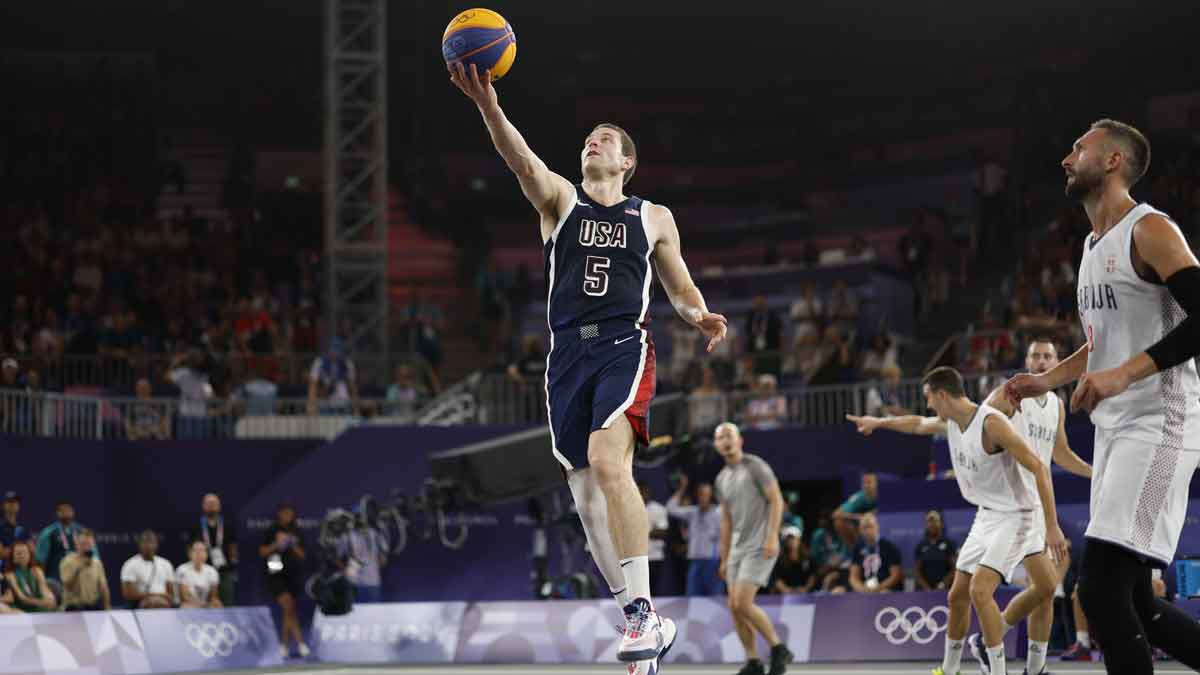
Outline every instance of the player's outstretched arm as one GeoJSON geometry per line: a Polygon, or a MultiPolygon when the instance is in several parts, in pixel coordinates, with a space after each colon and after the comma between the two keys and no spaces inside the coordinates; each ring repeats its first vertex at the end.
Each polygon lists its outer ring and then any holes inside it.
{"type": "Polygon", "coordinates": [[[492,84],[490,71],[480,74],[473,63],[466,70],[461,62],[449,67],[451,81],[477,105],[497,150],[509,168],[517,176],[523,192],[539,213],[554,221],[562,216],[561,211],[571,204],[574,189],[571,183],[561,176],[549,170],[545,163],[533,152],[521,134],[509,121],[499,105],[496,92],[492,84]]]}
{"type": "Polygon", "coordinates": [[[1092,468],[1070,448],[1065,429],[1065,420],[1066,414],[1065,405],[1060,399],[1059,404],[1060,410],[1057,434],[1052,456],[1053,461],[1072,474],[1089,479],[1092,477],[1092,468]]]}
{"type": "Polygon", "coordinates": [[[1078,380],[1087,371],[1089,345],[1085,344],[1069,357],[1050,370],[1042,374],[1021,373],[1012,377],[1003,385],[1005,396],[1014,407],[1023,399],[1037,397],[1057,388],[1078,380]]]}
{"type": "Polygon", "coordinates": [[[1039,459],[1033,451],[1007,420],[993,414],[988,416],[984,422],[985,436],[991,443],[1007,452],[1023,467],[1035,476],[1038,494],[1044,511],[1046,527],[1046,544],[1053,560],[1063,560],[1067,554],[1066,541],[1058,523],[1055,500],[1049,467],[1039,459]]]}
{"type": "Polygon", "coordinates": [[[708,340],[707,351],[711,352],[714,347],[725,338],[728,320],[722,315],[709,312],[702,295],[692,278],[682,257],[679,231],[670,210],[660,205],[651,205],[648,214],[651,226],[658,234],[658,240],[654,247],[655,266],[662,284],[674,308],[683,320],[700,330],[708,340]]]}
{"type": "Polygon", "coordinates": [[[930,436],[935,435],[944,435],[946,431],[946,422],[937,417],[924,417],[916,415],[910,415],[887,418],[881,418],[869,416],[858,416],[847,414],[846,419],[855,425],[858,432],[868,437],[876,430],[883,429],[905,434],[930,436]]]}
{"type": "Polygon", "coordinates": [[[1179,228],[1164,217],[1152,214],[1140,219],[1133,229],[1134,256],[1153,269],[1159,279],[1164,280],[1173,297],[1187,315],[1185,319],[1148,349],[1137,354],[1118,367],[1088,374],[1083,378],[1072,397],[1071,406],[1073,410],[1093,410],[1100,401],[1121,393],[1132,384],[1154,373],[1174,367],[1200,355],[1200,265],[1179,228]]]}

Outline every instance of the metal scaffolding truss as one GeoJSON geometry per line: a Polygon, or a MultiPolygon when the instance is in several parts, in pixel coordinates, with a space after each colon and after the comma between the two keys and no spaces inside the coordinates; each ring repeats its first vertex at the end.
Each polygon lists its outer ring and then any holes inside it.
{"type": "Polygon", "coordinates": [[[386,70],[386,0],[325,0],[324,244],[326,267],[325,292],[329,335],[341,337],[348,351],[382,354],[387,352],[389,304],[388,287],[387,91],[386,70]]]}

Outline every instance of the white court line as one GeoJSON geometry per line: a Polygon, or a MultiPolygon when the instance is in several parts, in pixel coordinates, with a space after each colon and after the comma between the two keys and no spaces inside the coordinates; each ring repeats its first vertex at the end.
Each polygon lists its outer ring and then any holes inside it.
{"type": "MultiPolygon", "coordinates": [[[[467,667],[451,665],[443,668],[413,667],[369,669],[325,670],[306,670],[300,672],[315,675],[446,675],[453,673],[464,675],[527,675],[541,671],[549,671],[561,675],[591,675],[595,673],[606,673],[612,669],[591,667],[587,665],[570,665],[566,668],[549,665],[543,668],[533,667],[467,667]]],[[[929,668],[918,668],[911,670],[897,670],[893,668],[865,670],[860,667],[848,670],[838,670],[835,665],[810,664],[807,668],[802,664],[793,664],[790,673],[818,673],[826,675],[878,675],[882,673],[900,675],[929,675],[929,668]]],[[[693,665],[677,664],[675,668],[663,668],[664,675],[728,675],[731,667],[716,665],[693,665]]],[[[1105,675],[1105,669],[1060,670],[1061,672],[1082,675],[1105,675]]],[[[1172,668],[1168,670],[1156,667],[1156,673],[1193,673],[1189,670],[1172,668]]]]}

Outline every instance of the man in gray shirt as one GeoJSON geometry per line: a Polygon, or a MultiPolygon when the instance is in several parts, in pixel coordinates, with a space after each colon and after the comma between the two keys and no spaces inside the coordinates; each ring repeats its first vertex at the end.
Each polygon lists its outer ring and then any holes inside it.
{"type": "Polygon", "coordinates": [[[766,614],[755,605],[755,597],[760,588],[767,586],[780,551],[779,535],[784,503],[777,479],[769,465],[759,457],[743,452],[743,439],[737,426],[726,421],[714,431],[714,445],[726,464],[715,479],[716,489],[721,506],[720,573],[729,585],[728,602],[739,638],[746,652],[748,661],[738,675],[781,675],[794,657],[781,640],[766,614]],[[757,655],[756,632],[762,635],[771,647],[769,671],[765,670],[757,655]]]}

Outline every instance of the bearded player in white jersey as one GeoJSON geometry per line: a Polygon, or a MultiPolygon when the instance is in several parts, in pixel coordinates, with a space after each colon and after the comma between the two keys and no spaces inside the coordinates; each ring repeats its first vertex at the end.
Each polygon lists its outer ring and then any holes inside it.
{"type": "Polygon", "coordinates": [[[1066,173],[1066,195],[1080,199],[1093,230],[1086,239],[1078,279],[1079,314],[1088,344],[1046,374],[1020,374],[1005,384],[1006,394],[1013,401],[1036,396],[1079,379],[1071,401],[1072,410],[1088,410],[1096,429],[1090,517],[1080,569],[1079,596],[1093,633],[1100,642],[1107,672],[1134,675],[1153,673],[1151,646],[1159,647],[1193,669],[1200,669],[1200,625],[1180,610],[1153,595],[1150,569],[1166,567],[1174,556],[1186,514],[1190,480],[1200,458],[1200,380],[1193,360],[1200,352],[1200,265],[1179,228],[1163,213],[1130,197],[1130,188],[1147,172],[1151,149],[1144,135],[1130,125],[1107,119],[1095,122],[1061,163],[1066,173]]]}
{"type": "MultiPolygon", "coordinates": [[[[1019,404],[1012,403],[1005,395],[1002,387],[992,392],[986,403],[1009,416],[1014,427],[1047,467],[1053,461],[1071,473],[1090,480],[1092,473],[1091,467],[1071,450],[1065,430],[1065,405],[1054,392],[1048,392],[1039,397],[1023,399],[1019,404]]],[[[1042,675],[1045,671],[1048,644],[1052,629],[1054,610],[1053,593],[1039,600],[1030,588],[1013,598],[1004,611],[1005,628],[1018,623],[1016,616],[1028,614],[1028,645],[1026,675],[1042,675]],[[1037,603],[1031,612],[1026,608],[1026,603],[1037,603]]],[[[1025,363],[1027,372],[1037,375],[1047,372],[1058,364],[1057,347],[1050,337],[1036,337],[1029,344],[1025,363]]],[[[1055,587],[1062,583],[1071,561],[1067,554],[1056,560],[1055,587]]],[[[1028,472],[1022,474],[1032,491],[1034,487],[1034,476],[1028,472]]],[[[1044,522],[1041,518],[1035,517],[1034,524],[1044,522]]]]}
{"type": "Polygon", "coordinates": [[[974,607],[984,635],[972,635],[972,647],[979,652],[985,675],[1007,675],[1003,638],[1006,630],[1026,616],[1053,593],[1057,579],[1053,560],[1066,557],[1066,542],[1058,523],[1049,468],[1009,422],[1006,414],[985,404],[977,405],[967,398],[960,373],[949,367],[934,368],[925,376],[922,386],[926,402],[938,417],[907,416],[888,418],[846,416],[866,436],[881,428],[918,435],[945,434],[949,442],[952,466],[964,499],[980,508],[957,557],[955,577],[948,594],[949,615],[943,663],[933,675],[956,675],[959,671],[965,637],[970,625],[970,608],[974,607]],[[1031,583],[1026,601],[1010,603],[1011,613],[1002,614],[993,596],[1000,583],[1011,581],[1014,570],[1023,561],[1031,583]],[[1033,476],[1032,490],[1023,474],[1033,476]]]}

